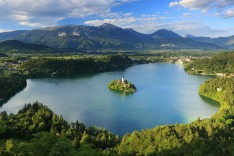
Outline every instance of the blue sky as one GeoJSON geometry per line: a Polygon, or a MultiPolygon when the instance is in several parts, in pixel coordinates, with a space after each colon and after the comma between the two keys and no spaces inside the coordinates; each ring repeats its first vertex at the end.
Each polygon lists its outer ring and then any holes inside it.
{"type": "Polygon", "coordinates": [[[198,36],[218,37],[223,36],[229,36],[234,35],[234,0],[35,0],[37,1],[31,0],[0,0],[0,32],[15,30],[27,30],[53,26],[72,24],[77,25],[84,25],[97,26],[107,22],[123,28],[132,28],[143,33],[151,33],[160,29],[169,29],[183,36],[187,34],[198,36]]]}

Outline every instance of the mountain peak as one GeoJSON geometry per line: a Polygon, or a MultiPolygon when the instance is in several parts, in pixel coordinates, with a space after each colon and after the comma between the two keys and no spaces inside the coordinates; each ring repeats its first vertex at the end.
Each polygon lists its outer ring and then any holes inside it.
{"type": "Polygon", "coordinates": [[[109,23],[105,23],[99,26],[100,27],[117,27],[114,25],[109,23]]]}
{"type": "Polygon", "coordinates": [[[115,30],[116,28],[120,28],[112,24],[108,23],[105,23],[101,25],[100,24],[99,28],[102,28],[108,31],[111,30],[115,30]]]}
{"type": "Polygon", "coordinates": [[[196,36],[190,34],[186,34],[185,37],[186,38],[195,38],[196,36]]]}
{"type": "Polygon", "coordinates": [[[129,28],[125,28],[125,30],[132,32],[138,32],[134,30],[135,29],[129,28]]]}
{"type": "Polygon", "coordinates": [[[177,39],[182,38],[181,36],[170,30],[165,29],[161,29],[157,31],[152,34],[151,35],[158,38],[158,37],[161,38],[179,38],[177,39]]]}
{"type": "MultiPolygon", "coordinates": [[[[105,24],[98,26],[70,25],[45,28],[46,29],[35,29],[27,31],[19,32],[14,31],[5,33],[0,33],[0,41],[12,39],[16,39],[24,42],[38,44],[43,44],[55,48],[69,48],[87,50],[102,50],[117,49],[115,50],[124,49],[138,50],[144,49],[148,50],[167,49],[220,49],[226,46],[230,47],[231,49],[234,45],[229,44],[234,42],[230,39],[224,39],[222,38],[213,40],[209,39],[209,43],[201,41],[207,41],[207,38],[197,41],[195,39],[191,40],[187,40],[182,37],[174,32],[166,29],[161,29],[151,34],[146,34],[140,33],[132,29],[124,29],[108,23],[105,24]]],[[[18,45],[20,43],[13,42],[18,45]]]]}

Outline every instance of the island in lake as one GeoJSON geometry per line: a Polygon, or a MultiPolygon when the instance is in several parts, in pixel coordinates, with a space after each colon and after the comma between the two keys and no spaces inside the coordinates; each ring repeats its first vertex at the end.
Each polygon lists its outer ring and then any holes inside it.
{"type": "Polygon", "coordinates": [[[125,93],[132,93],[136,92],[136,88],[135,85],[124,79],[124,75],[122,78],[118,80],[114,80],[112,81],[108,84],[108,88],[111,90],[118,91],[125,93]]]}

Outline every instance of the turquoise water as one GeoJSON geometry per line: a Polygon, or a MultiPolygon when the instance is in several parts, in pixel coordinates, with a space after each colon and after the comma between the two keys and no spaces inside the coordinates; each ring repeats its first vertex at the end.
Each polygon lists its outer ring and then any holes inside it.
{"type": "Polygon", "coordinates": [[[105,128],[112,132],[121,136],[127,132],[131,132],[134,130],[140,130],[153,127],[157,125],[180,123],[187,123],[197,119],[198,117],[203,118],[209,117],[218,110],[218,105],[211,101],[201,98],[198,94],[198,89],[199,85],[211,77],[186,74],[182,66],[175,64],[145,64],[133,66],[121,71],[107,72],[90,75],[85,75],[69,78],[59,78],[31,79],[27,80],[27,86],[24,90],[17,94],[1,107],[0,111],[4,111],[16,113],[26,103],[31,103],[35,101],[39,101],[46,105],[59,115],[63,115],[64,119],[71,121],[79,120],[87,125],[94,125],[105,128]],[[111,91],[107,88],[107,84],[114,79],[120,79],[123,75],[126,79],[135,84],[137,88],[137,92],[130,95],[124,95],[111,91]]]}

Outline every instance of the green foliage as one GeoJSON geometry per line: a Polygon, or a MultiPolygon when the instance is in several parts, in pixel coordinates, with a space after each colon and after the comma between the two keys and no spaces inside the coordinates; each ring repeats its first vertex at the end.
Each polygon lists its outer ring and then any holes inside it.
{"type": "Polygon", "coordinates": [[[231,152],[231,148],[234,146],[233,141],[233,135],[232,129],[227,128],[224,123],[218,122],[213,123],[212,121],[207,120],[203,120],[200,122],[197,121],[190,124],[182,124],[167,126],[159,126],[152,129],[141,131],[143,132],[134,131],[133,133],[125,135],[122,139],[121,143],[116,149],[119,155],[182,155],[186,154],[189,155],[193,155],[197,152],[199,152],[199,155],[207,155],[205,154],[215,155],[216,151],[210,149],[214,148],[221,147],[221,151],[224,152],[224,148],[231,152]],[[210,147],[208,150],[208,145],[210,147]]]}
{"type": "Polygon", "coordinates": [[[111,81],[108,85],[108,87],[110,90],[119,91],[123,93],[131,93],[136,92],[136,88],[134,84],[131,83],[126,80],[123,82],[120,80],[115,80],[111,81]]]}
{"type": "MultiPolygon", "coordinates": [[[[52,48],[48,48],[50,47],[44,45],[36,44],[25,43],[20,41],[14,40],[10,40],[6,41],[0,42],[0,52],[4,52],[17,53],[45,53],[58,52],[58,50],[52,48]]],[[[1,53],[0,55],[1,57],[1,53]]]]}
{"type": "Polygon", "coordinates": [[[98,149],[91,148],[93,147],[91,145],[86,143],[82,143],[80,148],[79,151],[78,155],[81,156],[102,156],[102,150],[98,149]]]}
{"type": "Polygon", "coordinates": [[[74,155],[78,152],[76,152],[74,147],[71,143],[71,141],[64,137],[58,136],[56,136],[50,133],[46,132],[42,132],[34,135],[33,134],[33,138],[26,142],[24,141],[18,141],[10,139],[11,140],[7,140],[5,147],[5,151],[8,155],[27,156],[65,156],[63,155],[72,156],[74,155]]]}
{"type": "Polygon", "coordinates": [[[187,72],[194,74],[201,73],[208,74],[225,73],[234,73],[234,52],[230,52],[226,53],[221,53],[214,56],[210,59],[209,58],[201,59],[200,59],[193,61],[189,64],[187,66],[185,69],[187,72]]]}
{"type": "MultiPolygon", "coordinates": [[[[187,124],[179,124],[164,126],[159,126],[152,129],[144,130],[141,132],[135,131],[131,134],[127,134],[122,138],[121,143],[113,150],[120,155],[190,155],[234,155],[233,151],[234,147],[234,78],[230,77],[223,77],[209,80],[202,84],[199,89],[199,94],[210,98],[220,102],[221,109],[211,118],[201,120],[199,117],[197,121],[187,124]]],[[[205,59],[194,61],[187,66],[185,70],[194,73],[200,72],[208,74],[214,74],[218,72],[229,73],[234,73],[234,52],[231,53],[224,53],[217,55],[210,59],[205,59]]]]}
{"type": "MultiPolygon", "coordinates": [[[[104,155],[108,156],[119,155],[131,156],[140,155],[196,155],[201,156],[206,155],[210,156],[217,155],[224,155],[229,156],[234,155],[234,78],[223,77],[209,80],[202,84],[199,89],[199,94],[213,99],[220,102],[220,108],[218,112],[209,119],[199,119],[189,124],[179,124],[160,126],[151,129],[140,131],[135,131],[130,134],[125,135],[118,145],[118,136],[116,136],[106,130],[94,126],[86,128],[84,124],[77,122],[68,123],[63,117],[55,114],[47,107],[37,102],[33,104],[27,104],[16,114],[8,114],[5,112],[0,112],[0,138],[14,138],[7,140],[5,146],[0,146],[0,155],[16,155],[29,156],[34,155],[38,156],[51,155],[92,155],[104,155]],[[14,139],[22,139],[25,141],[17,141],[14,139]]],[[[113,56],[103,57],[99,59],[88,59],[83,62],[79,60],[41,59],[35,60],[31,60],[25,64],[25,68],[32,66],[33,71],[36,75],[43,74],[48,74],[55,71],[62,75],[67,73],[58,71],[67,71],[70,64],[72,70],[68,73],[82,73],[87,71],[79,71],[79,68],[86,69],[85,64],[88,72],[99,71],[121,67],[126,63],[133,63],[124,56],[113,56]]],[[[213,62],[209,58],[205,66],[205,60],[201,61],[203,65],[200,70],[212,73],[221,72],[233,72],[233,53],[223,53],[212,58],[213,62]]],[[[117,80],[111,82],[109,87],[113,87],[113,89],[126,89],[121,85],[119,85],[117,80]]],[[[192,63],[186,68],[191,67],[192,63]]],[[[131,84],[126,81],[125,84],[131,84]]]]}
{"type": "Polygon", "coordinates": [[[41,138],[39,133],[36,137],[34,134],[42,132],[50,132],[49,136],[46,135],[44,139],[46,140],[46,137],[61,136],[70,139],[75,148],[79,148],[81,143],[86,143],[92,145],[93,148],[99,148],[104,149],[108,147],[114,147],[118,142],[118,138],[114,135],[106,130],[94,126],[86,128],[83,124],[77,121],[74,123],[69,123],[62,118],[64,117],[54,114],[48,107],[36,102],[33,104],[28,104],[24,106],[21,110],[19,110],[18,114],[6,114],[6,112],[2,112],[0,115],[0,123],[5,123],[0,133],[0,138],[11,138],[22,139],[27,140],[31,138],[41,138]]]}
{"type": "Polygon", "coordinates": [[[0,57],[7,57],[8,55],[4,53],[0,53],[0,57]]]}
{"type": "Polygon", "coordinates": [[[210,98],[215,100],[221,103],[222,105],[229,106],[229,107],[234,105],[234,78],[221,77],[223,78],[218,78],[212,79],[207,81],[201,85],[200,84],[199,90],[199,94],[210,98]]]}
{"type": "Polygon", "coordinates": [[[22,65],[22,68],[29,71],[29,75],[33,77],[46,76],[67,75],[81,74],[88,73],[92,73],[110,70],[119,68],[123,68],[132,65],[133,62],[127,56],[123,55],[112,55],[110,56],[104,56],[100,58],[94,59],[95,58],[70,59],[66,59],[46,58],[32,59],[28,61],[22,65]]]}
{"type": "Polygon", "coordinates": [[[26,80],[25,76],[18,74],[12,74],[8,77],[6,77],[0,76],[0,99],[6,98],[17,92],[19,90],[20,90],[26,86],[26,80]]]}

